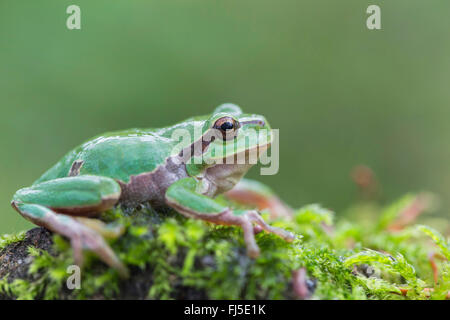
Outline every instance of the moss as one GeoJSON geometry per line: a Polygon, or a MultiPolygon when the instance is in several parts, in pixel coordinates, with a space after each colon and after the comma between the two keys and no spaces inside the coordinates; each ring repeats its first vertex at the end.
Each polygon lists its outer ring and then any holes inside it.
{"type": "MultiPolygon", "coordinates": [[[[74,264],[70,244],[60,236],[53,236],[53,247],[50,251],[29,247],[28,252],[32,259],[28,271],[28,277],[9,280],[7,275],[0,280],[0,293],[20,299],[39,299],[134,298],[167,299],[203,298],[216,299],[288,299],[300,297],[292,274],[303,267],[308,278],[302,280],[308,291],[308,298],[317,299],[445,299],[450,289],[449,243],[439,232],[423,225],[406,227],[396,231],[390,231],[389,226],[398,218],[403,208],[414,200],[414,195],[409,195],[386,207],[362,206],[355,207],[350,211],[359,214],[350,220],[334,218],[334,213],[317,205],[310,205],[296,210],[292,221],[280,220],[271,221],[273,225],[289,229],[297,234],[297,239],[290,244],[273,235],[262,232],[256,235],[261,251],[260,257],[253,260],[246,256],[242,232],[239,228],[212,225],[201,221],[185,218],[175,212],[156,212],[151,207],[128,213],[118,209],[109,211],[103,217],[108,223],[123,225],[126,230],[125,234],[111,243],[113,249],[132,272],[130,280],[121,280],[115,270],[108,268],[94,256],[88,254],[82,276],[81,290],[67,290],[65,284],[68,277],[67,266],[74,264]],[[435,282],[428,255],[437,251],[443,258],[436,261],[439,281],[435,282]]],[[[19,241],[25,237],[22,233],[19,237],[2,237],[6,242],[19,241]]]]}
{"type": "Polygon", "coordinates": [[[1,250],[13,243],[22,241],[25,237],[25,232],[20,232],[17,234],[5,234],[0,236],[0,250],[1,250]]]}

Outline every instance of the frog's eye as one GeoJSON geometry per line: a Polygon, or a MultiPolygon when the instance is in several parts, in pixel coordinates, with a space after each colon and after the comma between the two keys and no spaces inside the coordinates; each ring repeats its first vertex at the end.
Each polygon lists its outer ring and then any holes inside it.
{"type": "Polygon", "coordinates": [[[228,140],[235,137],[235,135],[240,126],[239,122],[233,118],[231,117],[223,117],[216,120],[216,121],[213,126],[213,128],[219,130],[224,140],[228,140]]]}

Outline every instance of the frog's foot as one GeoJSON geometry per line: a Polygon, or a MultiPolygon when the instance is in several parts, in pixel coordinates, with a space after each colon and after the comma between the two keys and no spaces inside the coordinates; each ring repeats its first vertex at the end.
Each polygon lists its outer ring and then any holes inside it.
{"type": "Polygon", "coordinates": [[[255,238],[254,225],[267,232],[275,234],[279,236],[288,242],[292,242],[295,238],[294,234],[284,229],[271,226],[267,224],[257,211],[253,210],[246,211],[232,210],[225,210],[227,211],[214,216],[209,215],[203,216],[199,216],[200,219],[214,223],[224,225],[234,225],[239,226],[242,228],[244,235],[244,239],[247,249],[247,253],[250,257],[255,258],[259,256],[260,250],[256,243],[255,238]]]}
{"type": "Polygon", "coordinates": [[[82,268],[84,259],[83,251],[86,250],[90,251],[97,255],[101,260],[118,271],[121,276],[128,277],[128,270],[121,262],[100,234],[92,229],[86,226],[81,222],[77,221],[76,218],[62,214],[57,214],[50,209],[40,205],[34,204],[23,204],[13,201],[12,205],[22,216],[36,224],[66,237],[70,240],[73,251],[75,264],[82,268]]]}
{"type": "Polygon", "coordinates": [[[198,182],[193,178],[186,178],[178,181],[170,186],[166,193],[166,200],[167,204],[185,216],[202,220],[221,225],[234,225],[239,226],[243,229],[245,242],[249,256],[254,258],[258,256],[260,251],[256,243],[255,238],[254,225],[268,232],[276,234],[287,241],[294,241],[295,235],[285,230],[268,225],[256,211],[252,210],[245,211],[241,210],[231,210],[215,200],[197,192],[197,186],[198,182]]]}
{"type": "Polygon", "coordinates": [[[255,223],[260,227],[267,232],[276,234],[288,242],[292,242],[295,238],[294,234],[288,231],[281,228],[271,226],[265,222],[263,218],[261,216],[257,211],[252,210],[247,212],[248,217],[251,221],[255,223]]]}
{"type": "Polygon", "coordinates": [[[117,270],[121,276],[125,278],[129,276],[129,273],[127,269],[118,258],[110,247],[99,233],[80,223],[80,227],[73,228],[72,232],[68,236],[70,239],[74,254],[75,263],[79,266],[83,266],[84,256],[84,250],[90,251],[97,255],[100,259],[111,267],[117,270]]]}
{"type": "Polygon", "coordinates": [[[101,235],[105,239],[115,239],[120,237],[126,231],[123,225],[108,224],[100,220],[96,219],[81,217],[74,217],[77,221],[101,235]]]}
{"type": "Polygon", "coordinates": [[[44,227],[69,239],[73,249],[75,263],[82,268],[84,258],[83,251],[87,250],[92,252],[108,265],[114,268],[124,277],[128,276],[128,270],[120,261],[104,239],[119,236],[123,230],[109,226],[98,220],[93,220],[76,216],[81,215],[85,216],[99,213],[112,207],[117,201],[120,194],[120,188],[114,180],[108,178],[89,176],[80,176],[57,179],[35,185],[29,188],[19,190],[14,197],[11,204],[23,217],[37,225],[44,227]]]}

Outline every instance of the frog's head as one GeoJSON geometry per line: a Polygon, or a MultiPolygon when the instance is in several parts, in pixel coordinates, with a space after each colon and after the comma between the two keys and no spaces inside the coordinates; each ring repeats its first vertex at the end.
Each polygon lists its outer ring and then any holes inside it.
{"type": "Polygon", "coordinates": [[[272,132],[269,124],[264,116],[252,114],[244,114],[238,106],[233,104],[223,104],[216,108],[208,120],[204,123],[203,130],[204,139],[208,144],[203,156],[204,161],[213,165],[225,163],[230,164],[255,164],[259,157],[269,148],[272,141],[272,132]]]}
{"type": "Polygon", "coordinates": [[[222,104],[214,110],[213,114],[204,120],[201,131],[202,136],[191,147],[197,146],[194,150],[194,157],[190,158],[192,160],[198,160],[185,165],[190,175],[201,175],[205,185],[209,186],[206,194],[213,195],[224,192],[232,188],[253,165],[257,163],[259,158],[263,155],[270,146],[272,142],[272,131],[266,119],[262,115],[244,114],[239,107],[233,104],[222,104]]]}

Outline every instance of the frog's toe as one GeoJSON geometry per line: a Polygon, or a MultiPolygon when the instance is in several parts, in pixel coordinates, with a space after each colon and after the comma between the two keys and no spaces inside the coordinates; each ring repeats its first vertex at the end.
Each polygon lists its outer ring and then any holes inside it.
{"type": "Polygon", "coordinates": [[[240,224],[241,227],[243,231],[245,244],[246,244],[247,251],[247,255],[252,258],[256,258],[260,255],[260,250],[257,244],[256,243],[254,235],[254,229],[252,224],[250,220],[245,217],[243,217],[239,224],[240,224]]]}
{"type": "Polygon", "coordinates": [[[289,242],[293,241],[295,238],[294,234],[286,230],[268,225],[257,211],[252,210],[248,211],[234,212],[231,210],[227,210],[221,214],[206,220],[216,223],[228,225],[237,225],[242,228],[248,256],[252,258],[258,258],[260,251],[255,239],[255,234],[263,230],[277,235],[289,242]]]}
{"type": "Polygon", "coordinates": [[[285,240],[286,241],[291,242],[295,239],[295,235],[292,233],[284,229],[276,227],[271,226],[265,222],[263,218],[261,217],[257,211],[251,211],[247,212],[246,216],[247,215],[249,219],[262,229],[268,232],[273,233],[279,236],[285,240]]]}
{"type": "Polygon", "coordinates": [[[255,259],[259,257],[260,253],[260,251],[258,247],[254,248],[247,248],[247,254],[250,258],[255,259]]]}
{"type": "Polygon", "coordinates": [[[257,234],[263,231],[263,229],[258,225],[254,225],[254,234],[257,234]]]}
{"type": "Polygon", "coordinates": [[[86,250],[90,251],[97,255],[101,260],[119,272],[120,276],[125,278],[129,276],[128,268],[120,261],[114,252],[99,233],[89,228],[82,225],[71,237],[71,243],[74,253],[75,263],[82,268],[84,259],[83,251],[86,250]]]}

